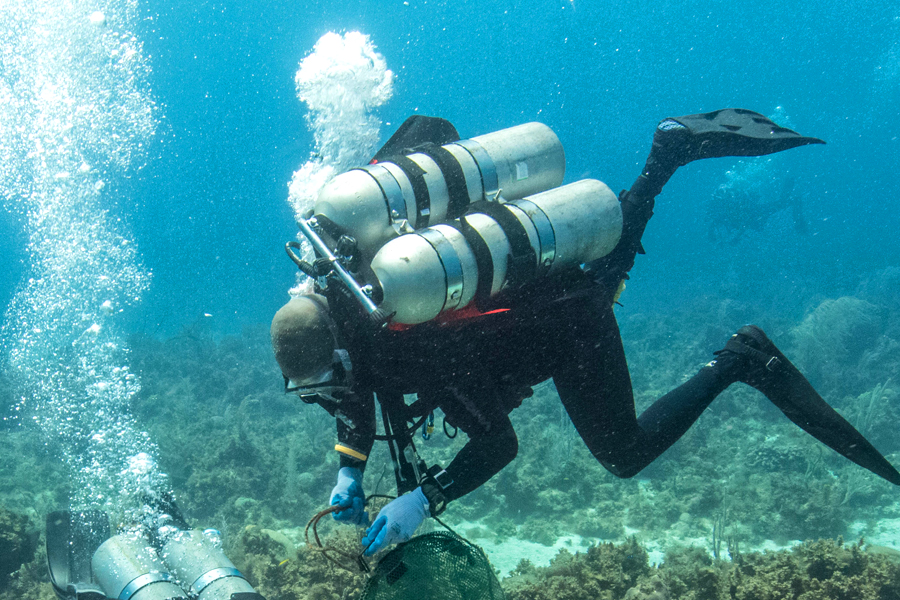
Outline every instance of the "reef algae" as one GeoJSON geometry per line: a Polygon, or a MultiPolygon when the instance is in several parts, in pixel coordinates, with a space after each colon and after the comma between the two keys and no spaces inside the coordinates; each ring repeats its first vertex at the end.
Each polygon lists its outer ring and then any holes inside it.
{"type": "Polygon", "coordinates": [[[510,600],[577,600],[581,599],[608,600],[618,600],[652,573],[647,553],[633,537],[624,544],[602,544],[590,547],[586,553],[571,554],[563,549],[548,567],[537,567],[524,560],[503,583],[510,600]]]}
{"type": "MultiPolygon", "coordinates": [[[[231,554],[232,559],[258,591],[270,600],[341,600],[358,596],[365,582],[365,576],[359,572],[340,568],[326,558],[319,550],[303,545],[291,556],[285,557],[284,537],[279,533],[249,525],[240,534],[231,554]]],[[[349,528],[342,528],[327,538],[326,542],[329,547],[349,552],[358,551],[359,537],[349,528]]]]}
{"type": "Polygon", "coordinates": [[[32,519],[25,515],[12,511],[0,505],[0,600],[51,600],[56,597],[48,581],[46,565],[47,561],[40,532],[32,519]]]}
{"type": "Polygon", "coordinates": [[[14,513],[0,505],[0,586],[4,583],[12,573],[33,559],[37,540],[37,532],[26,516],[14,513]]]}
{"type": "Polygon", "coordinates": [[[706,551],[696,548],[677,548],[667,553],[662,565],[649,565],[646,552],[633,538],[622,545],[604,544],[592,547],[586,553],[572,555],[564,551],[546,567],[536,567],[524,561],[511,576],[502,582],[510,600],[837,600],[895,600],[900,598],[900,564],[885,554],[865,551],[863,542],[847,545],[841,539],[810,541],[785,551],[738,554],[731,562],[711,559],[706,551]]]}

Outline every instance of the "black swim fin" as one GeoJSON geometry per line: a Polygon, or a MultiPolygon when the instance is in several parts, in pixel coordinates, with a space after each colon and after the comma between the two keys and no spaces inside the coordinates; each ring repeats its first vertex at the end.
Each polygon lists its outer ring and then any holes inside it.
{"type": "Polygon", "coordinates": [[[417,148],[428,145],[443,145],[460,140],[459,135],[455,127],[445,119],[420,115],[413,115],[406,119],[380,150],[374,156],[370,163],[380,162],[390,157],[414,152],[417,148]]]}
{"type": "Polygon", "coordinates": [[[681,166],[698,159],[732,156],[760,156],[779,152],[807,144],[825,144],[821,139],[802,136],[796,132],[778,125],[763,115],[746,109],[724,109],[712,112],[664,119],[658,126],[654,138],[654,146],[659,145],[681,166]]]}
{"type": "Polygon", "coordinates": [[[848,459],[895,485],[900,485],[900,473],[863,435],[824,400],[801,373],[768,338],[762,330],[755,326],[750,325],[741,328],[735,336],[726,344],[725,351],[751,357],[756,363],[766,367],[753,370],[738,379],[762,392],[787,418],[814,437],[848,459]],[[758,348],[752,348],[740,340],[740,335],[752,339],[758,348]]]}
{"type": "Polygon", "coordinates": [[[900,472],[852,425],[824,401],[801,374],[791,364],[786,382],[780,386],[769,389],[764,392],[771,402],[777,406],[790,420],[817,439],[850,460],[895,485],[900,485],[900,472]]]}
{"type": "Polygon", "coordinates": [[[758,156],[775,153],[800,146],[811,144],[825,144],[821,139],[803,136],[791,130],[778,125],[763,115],[746,109],[722,109],[714,112],[667,118],[660,122],[655,130],[652,147],[641,175],[630,190],[634,195],[646,198],[655,197],[678,168],[696,160],[730,156],[758,156]]]}

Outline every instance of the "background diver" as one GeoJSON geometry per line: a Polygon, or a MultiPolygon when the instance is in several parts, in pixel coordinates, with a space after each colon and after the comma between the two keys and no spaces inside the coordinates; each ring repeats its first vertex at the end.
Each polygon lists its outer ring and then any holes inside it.
{"type": "Polygon", "coordinates": [[[770,190],[758,185],[751,185],[743,181],[733,181],[719,186],[713,193],[706,205],[706,217],[708,224],[708,236],[711,241],[718,242],[737,243],[747,231],[761,232],[778,213],[789,211],[795,233],[806,234],[807,224],[803,214],[802,201],[799,194],[794,190],[794,179],[790,176],[784,176],[779,187],[773,180],[770,190]],[[764,192],[770,196],[764,197],[764,192]]]}
{"type": "MultiPolygon", "coordinates": [[[[613,308],[619,289],[642,249],[641,237],[654,208],[654,199],[678,168],[697,159],[727,156],[759,156],[821,141],[780,127],[756,112],[729,108],[711,113],[665,119],[657,127],[645,166],[632,187],[618,196],[622,214],[621,238],[605,257],[505,291],[485,301],[463,319],[435,319],[410,327],[367,327],[366,314],[341,284],[292,298],[274,317],[271,329],[273,348],[288,390],[298,393],[303,401],[320,405],[336,417],[340,468],[330,503],[339,507],[335,519],[362,526],[369,525],[361,479],[376,435],[376,395],[381,409],[396,466],[411,435],[405,424],[440,407],[447,423],[465,431],[469,440],[445,469],[435,466],[426,473],[417,470],[412,485],[397,466],[399,497],[383,507],[361,541],[368,556],[393,543],[408,540],[427,516],[437,516],[447,505],[483,484],[516,457],[518,442],[508,414],[531,394],[531,386],[551,378],[573,424],[595,458],[616,477],[635,476],[680,438],[718,395],[736,381],[757,388],[793,422],[843,456],[898,486],[900,474],[867,440],[824,401],[803,376],[756,325],[742,326],[697,374],[636,415],[630,377],[613,308]],[[406,407],[402,394],[417,394],[416,402],[406,407]]],[[[459,139],[454,127],[444,120],[416,116],[406,121],[375,157],[380,161],[429,144],[446,144],[459,139]]]]}

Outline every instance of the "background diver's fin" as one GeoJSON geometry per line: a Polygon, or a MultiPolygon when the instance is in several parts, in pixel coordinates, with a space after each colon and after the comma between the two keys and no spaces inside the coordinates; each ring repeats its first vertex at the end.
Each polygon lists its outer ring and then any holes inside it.
{"type": "Polygon", "coordinates": [[[796,132],[778,125],[763,115],[746,109],[723,109],[713,112],[664,119],[658,126],[654,138],[654,146],[659,146],[681,165],[700,159],[730,156],[758,156],[775,153],[807,144],[825,144],[821,139],[802,136],[796,132]]]}
{"type": "Polygon", "coordinates": [[[445,119],[420,115],[413,115],[406,119],[381,149],[376,153],[371,162],[376,163],[393,156],[409,153],[424,145],[442,145],[457,141],[461,138],[453,125],[445,119]]]}

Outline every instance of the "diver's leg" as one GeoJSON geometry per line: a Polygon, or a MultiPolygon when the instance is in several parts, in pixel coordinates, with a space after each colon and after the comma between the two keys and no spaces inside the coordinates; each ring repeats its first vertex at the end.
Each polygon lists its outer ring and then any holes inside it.
{"type": "Polygon", "coordinates": [[[786,358],[758,327],[749,325],[741,328],[718,354],[715,367],[724,378],[745,383],[760,391],[793,422],[825,444],[852,461],[896,485],[900,485],[900,473],[848,422],[827,404],[795,366],[786,358]]]}
{"type": "Polygon", "coordinates": [[[688,381],[662,397],[636,418],[630,377],[617,324],[611,308],[592,300],[566,310],[567,318],[578,325],[570,327],[559,341],[568,350],[554,366],[553,378],[562,401],[577,430],[594,456],[610,471],[620,477],[632,477],[647,466],[683,435],[709,405],[730,384],[712,367],[705,367],[688,381]]]}

